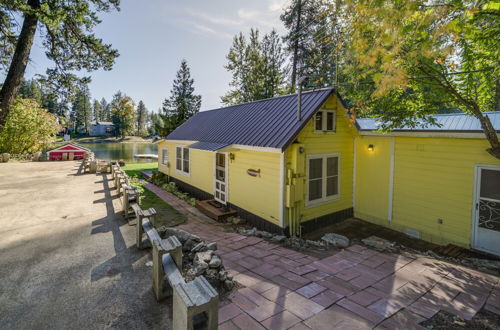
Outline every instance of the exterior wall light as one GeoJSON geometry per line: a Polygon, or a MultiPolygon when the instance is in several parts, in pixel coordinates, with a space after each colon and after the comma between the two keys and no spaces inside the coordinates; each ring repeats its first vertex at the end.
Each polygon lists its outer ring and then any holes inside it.
{"type": "Polygon", "coordinates": [[[369,152],[370,151],[373,151],[374,149],[374,145],[372,144],[371,143],[368,147],[369,152]]]}
{"type": "Polygon", "coordinates": [[[235,158],[235,154],[233,153],[229,153],[229,158],[232,162],[235,158]]]}
{"type": "Polygon", "coordinates": [[[300,148],[299,146],[299,151],[300,153],[304,153],[305,151],[305,149],[302,145],[300,148]]]}

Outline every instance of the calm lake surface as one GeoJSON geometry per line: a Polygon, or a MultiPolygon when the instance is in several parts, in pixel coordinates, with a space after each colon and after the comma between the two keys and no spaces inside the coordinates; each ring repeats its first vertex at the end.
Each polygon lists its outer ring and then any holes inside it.
{"type": "Polygon", "coordinates": [[[157,155],[157,145],[149,143],[84,143],[82,145],[90,149],[94,152],[96,158],[104,160],[118,160],[123,159],[127,163],[152,162],[156,162],[156,159],[142,159],[132,157],[136,154],[153,154],[157,155]]]}

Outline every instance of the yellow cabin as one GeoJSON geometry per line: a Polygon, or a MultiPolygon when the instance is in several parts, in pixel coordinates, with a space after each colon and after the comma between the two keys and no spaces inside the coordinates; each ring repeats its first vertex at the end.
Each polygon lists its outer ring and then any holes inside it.
{"type": "MultiPolygon", "coordinates": [[[[488,145],[475,118],[462,114],[436,115],[436,120],[443,125],[424,128],[395,130],[389,134],[380,134],[376,119],[351,120],[334,88],[303,92],[300,107],[297,95],[289,95],[197,113],[158,144],[159,170],[164,173],[183,190],[200,200],[214,200],[222,207],[236,211],[251,224],[261,229],[277,233],[283,232],[298,235],[353,216],[406,233],[411,236],[440,244],[452,243],[500,255],[500,160],[494,158],[485,151],[488,145]]],[[[500,131],[500,113],[489,113],[495,128],[500,131]]]]}

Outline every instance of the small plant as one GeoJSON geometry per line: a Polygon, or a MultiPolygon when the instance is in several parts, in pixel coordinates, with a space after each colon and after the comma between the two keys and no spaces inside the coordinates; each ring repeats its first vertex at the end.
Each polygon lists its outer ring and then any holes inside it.
{"type": "Polygon", "coordinates": [[[169,182],[171,183],[166,183],[162,185],[161,184],[162,190],[163,189],[173,194],[179,198],[185,201],[192,206],[196,206],[196,199],[191,197],[186,193],[180,191],[177,187],[174,182],[169,182]]]}
{"type": "Polygon", "coordinates": [[[152,183],[158,186],[162,186],[163,188],[163,185],[168,183],[169,182],[169,178],[168,175],[156,170],[157,171],[153,171],[152,176],[152,183]]]}

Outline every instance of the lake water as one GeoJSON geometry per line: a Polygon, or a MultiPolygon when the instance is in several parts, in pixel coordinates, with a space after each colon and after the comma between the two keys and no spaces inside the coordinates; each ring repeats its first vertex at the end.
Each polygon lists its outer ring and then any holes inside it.
{"type": "Polygon", "coordinates": [[[126,163],[151,162],[156,162],[156,159],[142,159],[132,157],[136,154],[153,154],[157,155],[157,145],[149,143],[86,143],[82,145],[90,149],[94,152],[96,158],[104,160],[118,160],[123,159],[126,163]]]}

